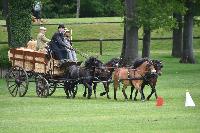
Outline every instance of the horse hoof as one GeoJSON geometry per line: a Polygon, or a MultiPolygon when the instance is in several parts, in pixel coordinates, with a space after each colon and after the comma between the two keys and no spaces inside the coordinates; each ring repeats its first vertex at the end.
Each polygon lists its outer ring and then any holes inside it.
{"type": "Polygon", "coordinates": [[[150,98],[145,99],[148,101],[149,101],[150,98]]]}
{"type": "Polygon", "coordinates": [[[99,96],[104,96],[106,93],[107,92],[103,92],[99,94],[101,95],[99,96]]]}
{"type": "Polygon", "coordinates": [[[129,99],[132,100],[132,96],[131,95],[129,99]]]}
{"type": "Polygon", "coordinates": [[[88,95],[87,99],[91,99],[90,95],[89,97],[88,95]]]}
{"type": "Polygon", "coordinates": [[[107,99],[111,99],[110,96],[107,96],[107,99]]]}
{"type": "Polygon", "coordinates": [[[83,97],[86,97],[86,93],[85,94],[84,92],[83,97]]]}
{"type": "Polygon", "coordinates": [[[140,100],[143,102],[145,102],[145,99],[142,99],[144,100],[140,100]]]}
{"type": "Polygon", "coordinates": [[[117,98],[113,98],[116,100],[117,102],[117,98]]]}
{"type": "Polygon", "coordinates": [[[136,97],[135,99],[134,97],[134,101],[137,101],[136,97]]]}

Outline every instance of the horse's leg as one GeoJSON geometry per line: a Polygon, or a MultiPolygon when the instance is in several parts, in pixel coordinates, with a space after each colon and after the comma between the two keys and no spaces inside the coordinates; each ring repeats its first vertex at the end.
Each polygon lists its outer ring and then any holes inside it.
{"type": "Polygon", "coordinates": [[[76,88],[73,93],[73,97],[74,99],[77,93],[78,87],[78,86],[78,85],[75,86],[76,88]]]}
{"type": "Polygon", "coordinates": [[[156,90],[154,85],[150,85],[151,87],[151,91],[150,95],[148,95],[147,99],[148,101],[154,92],[155,94],[156,99],[157,99],[157,95],[156,90]]]}
{"type": "Polygon", "coordinates": [[[137,101],[137,97],[136,99],[138,92],[138,90],[136,88],[135,94],[134,101],[137,101]]]}
{"type": "Polygon", "coordinates": [[[141,100],[144,100],[145,99],[144,90],[143,92],[145,85],[146,84],[142,84],[141,87],[141,100]]]}
{"type": "Polygon", "coordinates": [[[95,97],[96,99],[96,89],[97,83],[93,83],[94,85],[93,84],[93,89],[95,97]]]}
{"type": "Polygon", "coordinates": [[[105,91],[101,93],[100,92],[100,96],[105,96],[103,95],[107,94],[107,90],[106,83],[103,83],[105,91]]]}
{"type": "Polygon", "coordinates": [[[118,82],[114,82],[114,99],[117,100],[116,95],[117,88],[118,86],[118,82]]]}
{"type": "Polygon", "coordinates": [[[134,88],[135,87],[131,86],[131,91],[130,98],[128,99],[132,99],[132,94],[134,90],[134,88]]]}
{"type": "Polygon", "coordinates": [[[87,89],[88,87],[88,94],[87,98],[90,99],[92,94],[92,82],[90,83],[84,83],[84,85],[87,89]]]}
{"type": "Polygon", "coordinates": [[[156,89],[154,89],[155,93],[156,100],[158,97],[156,89]]]}
{"type": "Polygon", "coordinates": [[[71,85],[67,84],[69,83],[64,83],[64,89],[66,96],[67,99],[70,98],[69,95],[69,89],[71,89],[71,85]]]}
{"type": "Polygon", "coordinates": [[[125,90],[127,87],[125,84],[122,89],[123,94],[125,98],[126,101],[128,99],[126,94],[125,91],[125,90]]]}
{"type": "Polygon", "coordinates": [[[69,90],[68,89],[64,89],[66,96],[67,99],[71,98],[69,96],[69,90]]]}
{"type": "Polygon", "coordinates": [[[111,83],[105,83],[104,87],[106,90],[107,98],[110,99],[111,99],[108,93],[109,93],[109,84],[111,83]]]}
{"type": "MultiPolygon", "coordinates": [[[[134,101],[138,101],[137,100],[138,89],[136,89],[134,100],[134,101]]],[[[142,84],[141,89],[143,95],[144,97],[143,90],[144,86],[146,85],[142,84]]],[[[140,96],[142,97],[142,95],[140,96]]],[[[142,99],[143,98],[141,98],[141,99],[142,99]]]]}
{"type": "Polygon", "coordinates": [[[83,97],[86,97],[87,93],[87,88],[84,84],[85,89],[83,95],[83,97]]]}
{"type": "Polygon", "coordinates": [[[145,97],[142,89],[141,88],[139,89],[141,96],[141,100],[144,101],[145,101],[145,97]]]}

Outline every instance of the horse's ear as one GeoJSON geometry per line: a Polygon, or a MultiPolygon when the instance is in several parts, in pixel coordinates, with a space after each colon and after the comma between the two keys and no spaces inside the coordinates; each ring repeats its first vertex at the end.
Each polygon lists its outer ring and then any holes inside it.
{"type": "Polygon", "coordinates": [[[94,56],[97,60],[99,58],[99,54],[97,54],[94,56]]]}

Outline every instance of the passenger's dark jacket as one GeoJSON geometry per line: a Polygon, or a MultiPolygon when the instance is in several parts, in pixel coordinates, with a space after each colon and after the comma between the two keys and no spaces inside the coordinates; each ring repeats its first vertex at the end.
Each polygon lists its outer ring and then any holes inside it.
{"type": "Polygon", "coordinates": [[[53,52],[53,56],[54,58],[60,60],[69,58],[68,57],[68,53],[66,49],[66,45],[64,41],[64,37],[62,33],[58,32],[56,32],[52,37],[52,38],[49,44],[50,48],[53,52]]]}

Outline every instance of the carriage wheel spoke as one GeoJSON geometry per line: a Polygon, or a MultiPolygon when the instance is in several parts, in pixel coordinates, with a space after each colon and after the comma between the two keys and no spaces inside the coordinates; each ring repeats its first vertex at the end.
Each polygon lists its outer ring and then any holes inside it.
{"type": "Polygon", "coordinates": [[[9,85],[8,89],[12,88],[14,85],[18,85],[14,82],[13,83],[15,84],[9,85]]]}
{"type": "Polygon", "coordinates": [[[17,83],[14,88],[13,90],[12,88],[12,92],[10,89],[11,95],[15,97],[17,94],[18,88],[17,83]],[[15,93],[14,94],[14,92],[15,92],[15,93]]]}
{"type": "Polygon", "coordinates": [[[20,98],[22,95],[23,97],[26,91],[27,87],[22,83],[19,88],[19,94],[20,98]]]}
{"type": "Polygon", "coordinates": [[[11,92],[12,93],[15,91],[18,86],[17,87],[17,83],[14,88],[11,92]]]}
{"type": "Polygon", "coordinates": [[[17,85],[17,88],[15,92],[15,96],[14,94],[15,97],[17,95],[18,89],[19,87],[17,85]]]}

